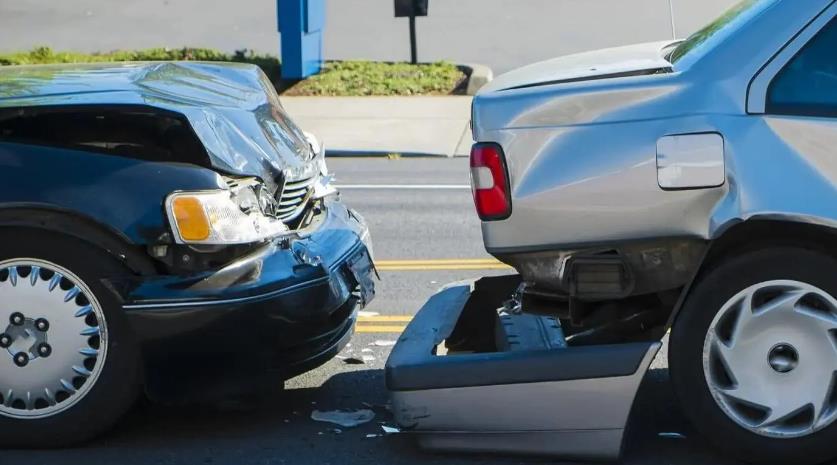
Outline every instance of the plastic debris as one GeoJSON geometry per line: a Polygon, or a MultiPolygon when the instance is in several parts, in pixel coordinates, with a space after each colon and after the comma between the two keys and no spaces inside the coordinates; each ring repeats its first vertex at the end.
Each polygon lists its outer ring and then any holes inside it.
{"type": "Polygon", "coordinates": [[[382,425],[381,427],[384,433],[384,434],[388,435],[393,434],[397,434],[401,432],[399,428],[386,425],[382,425]]]}
{"type": "Polygon", "coordinates": [[[316,421],[332,423],[347,428],[352,428],[370,422],[375,418],[375,414],[372,410],[366,409],[351,411],[343,411],[339,410],[331,411],[324,411],[314,410],[311,414],[311,419],[316,421]]]}
{"type": "Polygon", "coordinates": [[[368,434],[365,436],[367,439],[371,438],[375,438],[383,436],[380,434],[368,434]]]}
{"type": "Polygon", "coordinates": [[[372,345],[380,347],[390,347],[395,345],[397,341],[389,340],[377,340],[369,344],[372,345]]]}
{"type": "Polygon", "coordinates": [[[686,436],[680,433],[674,432],[661,432],[657,435],[662,438],[675,439],[686,439],[686,436]]]}
{"type": "Polygon", "coordinates": [[[375,352],[373,350],[368,348],[363,348],[361,352],[366,353],[371,353],[375,352]]]}

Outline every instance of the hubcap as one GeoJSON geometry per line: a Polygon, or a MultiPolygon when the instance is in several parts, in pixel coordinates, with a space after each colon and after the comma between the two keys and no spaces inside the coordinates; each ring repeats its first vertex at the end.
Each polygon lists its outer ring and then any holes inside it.
{"type": "Polygon", "coordinates": [[[78,277],[68,270],[51,262],[35,259],[15,259],[0,262],[0,416],[29,419],[49,417],[72,407],[88,394],[101,372],[107,353],[107,329],[101,306],[89,289],[78,277]]]}
{"type": "Polygon", "coordinates": [[[728,301],[714,318],[704,342],[703,355],[704,372],[710,392],[724,413],[739,425],[757,434],[770,437],[799,437],[809,435],[830,425],[837,417],[837,337],[837,300],[821,289],[798,281],[780,280],[760,283],[742,291],[728,301]]]}

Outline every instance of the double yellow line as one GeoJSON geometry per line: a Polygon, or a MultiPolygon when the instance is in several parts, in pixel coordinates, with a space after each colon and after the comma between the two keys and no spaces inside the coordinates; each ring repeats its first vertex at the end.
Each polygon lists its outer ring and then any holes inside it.
{"type": "Polygon", "coordinates": [[[486,258],[484,259],[426,259],[404,260],[380,260],[375,262],[376,266],[379,271],[428,271],[451,270],[500,270],[509,269],[509,266],[492,258],[486,258]]]}
{"type": "MultiPolygon", "coordinates": [[[[421,259],[399,260],[379,260],[374,263],[379,271],[435,271],[458,270],[505,270],[511,268],[507,265],[492,258],[466,259],[421,259]]],[[[359,316],[356,331],[360,333],[377,333],[400,334],[412,319],[412,315],[376,315],[372,316],[359,316]]]]}
{"type": "Polygon", "coordinates": [[[360,316],[357,323],[356,332],[361,333],[381,333],[400,334],[406,328],[406,324],[412,320],[412,316],[408,315],[378,315],[374,316],[360,316]]]}

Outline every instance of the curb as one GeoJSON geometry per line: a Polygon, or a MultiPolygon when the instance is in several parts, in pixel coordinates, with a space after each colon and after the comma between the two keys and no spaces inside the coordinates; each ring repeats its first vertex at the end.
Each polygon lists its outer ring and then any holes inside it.
{"type": "Polygon", "coordinates": [[[471,96],[475,95],[479,89],[493,80],[493,72],[490,67],[481,64],[471,63],[464,63],[459,65],[462,68],[466,68],[469,78],[466,94],[471,96]]]}

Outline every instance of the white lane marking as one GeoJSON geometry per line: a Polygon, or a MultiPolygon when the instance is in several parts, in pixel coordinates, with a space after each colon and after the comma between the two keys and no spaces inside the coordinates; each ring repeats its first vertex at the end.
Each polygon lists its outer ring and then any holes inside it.
{"type": "Polygon", "coordinates": [[[470,190],[472,186],[465,184],[461,185],[439,184],[347,184],[345,185],[336,185],[335,187],[339,189],[408,189],[431,190],[470,190]]]}

